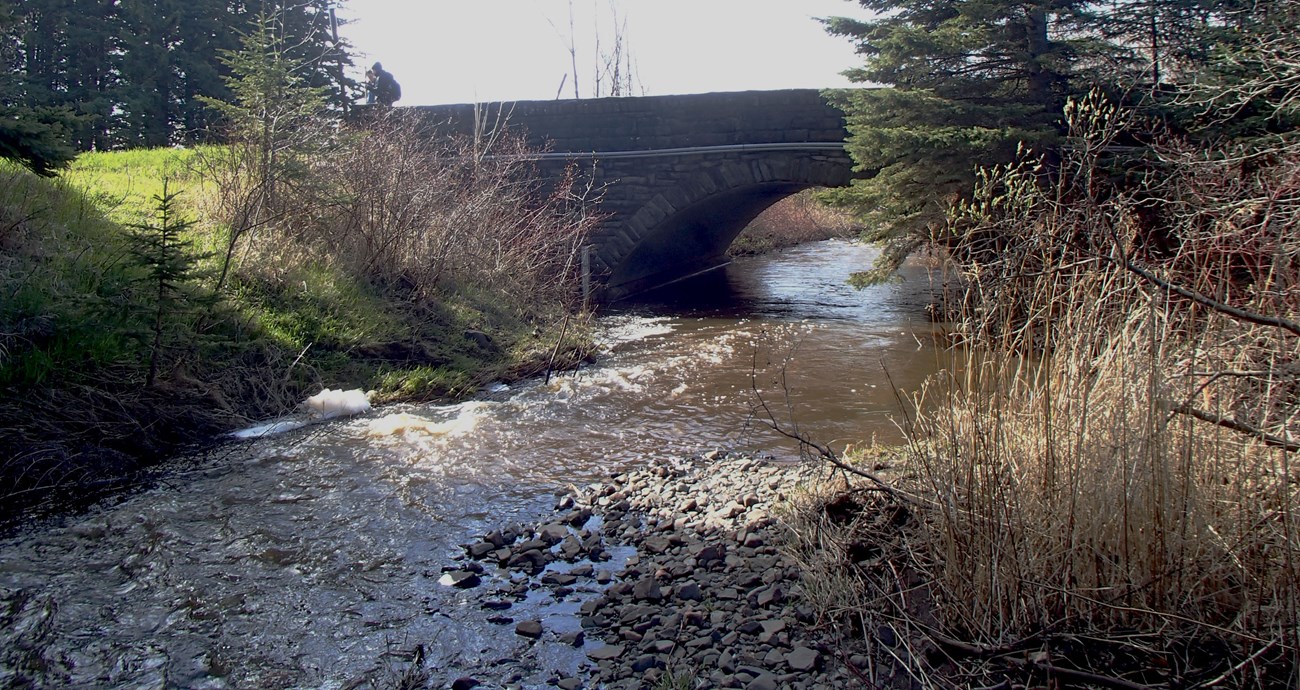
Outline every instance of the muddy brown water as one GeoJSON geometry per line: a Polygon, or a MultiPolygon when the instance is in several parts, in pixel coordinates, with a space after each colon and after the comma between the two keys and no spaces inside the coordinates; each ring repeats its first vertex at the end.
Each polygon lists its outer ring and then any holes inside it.
{"type": "MultiPolygon", "coordinates": [[[[898,282],[858,292],[845,283],[849,273],[871,263],[874,249],[834,240],[736,262],[728,268],[650,295],[603,318],[605,353],[595,365],[551,379],[497,388],[463,405],[398,405],[226,447],[202,458],[181,459],[155,487],[105,502],[82,514],[30,524],[0,541],[0,687],[151,688],[333,688],[393,686],[419,645],[436,688],[461,675],[520,677],[523,687],[544,686],[553,671],[572,673],[584,659],[580,649],[519,639],[511,627],[489,623],[471,594],[437,584],[442,569],[471,537],[504,524],[533,521],[549,512],[557,493],[651,458],[690,455],[721,448],[797,458],[798,447],[760,422],[759,394],[784,427],[831,444],[898,441],[896,388],[909,392],[938,367],[932,327],[923,317],[931,286],[923,267],[909,265],[898,282]]],[[[552,631],[573,627],[576,604],[535,598],[514,607],[513,618],[544,618],[552,631]]]]}

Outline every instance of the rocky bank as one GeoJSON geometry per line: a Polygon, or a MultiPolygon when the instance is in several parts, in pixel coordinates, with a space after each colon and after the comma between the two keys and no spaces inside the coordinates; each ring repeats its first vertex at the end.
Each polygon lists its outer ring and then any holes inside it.
{"type": "Polygon", "coordinates": [[[516,634],[534,644],[566,645],[586,657],[568,671],[531,668],[525,659],[503,660],[494,669],[444,680],[453,687],[666,688],[825,689],[859,686],[857,668],[867,661],[841,650],[817,624],[817,613],[804,597],[800,569],[780,548],[788,532],[779,517],[787,500],[806,485],[826,479],[826,467],[815,463],[789,463],[714,452],[688,460],[665,460],[645,468],[613,475],[607,482],[576,488],[559,500],[554,520],[540,524],[503,526],[464,546],[465,554],[442,575],[442,585],[467,589],[492,622],[513,626],[516,634]],[[512,616],[516,604],[540,597],[574,603],[577,622],[512,616]]]}

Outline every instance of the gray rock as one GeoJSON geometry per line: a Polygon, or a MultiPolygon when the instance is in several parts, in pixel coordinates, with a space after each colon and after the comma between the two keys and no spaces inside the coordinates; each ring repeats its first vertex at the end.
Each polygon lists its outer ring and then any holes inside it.
{"type": "Polygon", "coordinates": [[[636,583],[633,587],[632,592],[633,597],[637,600],[643,600],[658,601],[663,598],[662,592],[658,582],[653,578],[644,578],[636,583]]]}
{"type": "Polygon", "coordinates": [[[566,678],[558,681],[556,684],[562,690],[579,690],[582,686],[582,681],[578,678],[566,678]]]}
{"type": "Polygon", "coordinates": [[[799,646],[786,655],[786,662],[792,670],[804,672],[812,670],[816,668],[820,660],[820,656],[818,652],[807,647],[799,646]]]}
{"type": "Polygon", "coordinates": [[[543,629],[540,621],[532,620],[519,622],[516,626],[515,631],[518,635],[529,638],[536,639],[541,636],[543,629]]]}
{"type": "Polygon", "coordinates": [[[671,543],[667,537],[653,536],[645,539],[642,543],[645,549],[655,554],[662,554],[669,550],[671,543]]]}
{"type": "Polygon", "coordinates": [[[745,686],[747,690],[777,690],[778,686],[777,678],[769,673],[764,673],[756,677],[745,686]]]}
{"type": "Polygon", "coordinates": [[[464,589],[475,587],[482,583],[477,574],[467,571],[451,571],[443,574],[439,581],[440,585],[464,589]]]}
{"type": "Polygon", "coordinates": [[[542,527],[538,533],[538,540],[542,541],[548,546],[558,543],[570,535],[568,529],[564,524],[556,523],[550,523],[542,527]]]}
{"type": "Polygon", "coordinates": [[[635,660],[631,665],[631,669],[637,673],[643,673],[652,668],[657,668],[663,664],[655,655],[644,655],[635,660]]]}
{"type": "Polygon", "coordinates": [[[785,599],[784,592],[780,586],[773,586],[760,592],[756,599],[756,604],[760,607],[767,607],[783,603],[785,599]]]}
{"type": "Polygon", "coordinates": [[[577,577],[569,573],[553,573],[547,573],[542,579],[542,583],[547,584],[565,586],[572,585],[577,582],[577,577]]]}
{"type": "Polygon", "coordinates": [[[587,652],[587,656],[592,659],[598,661],[607,661],[619,658],[625,652],[625,645],[606,645],[601,647],[587,652]]]}

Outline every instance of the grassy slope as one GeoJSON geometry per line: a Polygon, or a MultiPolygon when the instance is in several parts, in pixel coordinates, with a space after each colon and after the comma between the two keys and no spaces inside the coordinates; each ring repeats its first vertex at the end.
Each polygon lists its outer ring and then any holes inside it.
{"type": "MultiPolygon", "coordinates": [[[[180,190],[184,215],[200,221],[190,233],[197,251],[210,251],[219,245],[222,231],[199,218],[205,185],[187,170],[195,150],[162,149],[83,155],[60,180],[43,180],[10,166],[0,168],[0,365],[0,497],[13,509],[62,487],[78,493],[89,487],[116,484],[130,471],[248,422],[288,412],[299,401],[323,387],[375,389],[379,400],[451,398],[466,395],[488,380],[531,374],[544,367],[556,337],[495,298],[467,289],[444,295],[437,304],[403,301],[314,260],[287,262],[278,281],[270,284],[255,271],[235,277],[213,306],[192,306],[168,315],[162,367],[155,386],[145,387],[152,321],[147,280],[131,252],[128,225],[154,221],[154,195],[161,193],[164,175],[172,191],[180,190]],[[465,333],[471,330],[486,333],[491,341],[486,346],[465,333]]],[[[195,280],[193,295],[211,294],[211,278],[195,280]]],[[[211,275],[215,257],[199,262],[211,275]]],[[[582,335],[571,328],[568,340],[576,344],[582,335]]]]}

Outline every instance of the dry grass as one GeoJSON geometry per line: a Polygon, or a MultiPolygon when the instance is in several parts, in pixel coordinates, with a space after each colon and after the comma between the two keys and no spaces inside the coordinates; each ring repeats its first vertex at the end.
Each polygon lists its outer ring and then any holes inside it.
{"type": "Polygon", "coordinates": [[[470,141],[441,135],[413,113],[386,111],[360,129],[344,132],[328,155],[311,157],[308,169],[276,181],[274,198],[268,196],[265,184],[252,184],[239,152],[217,166],[227,171],[229,198],[218,199],[217,215],[227,219],[235,238],[233,253],[244,276],[270,283],[282,282],[293,268],[311,262],[329,261],[343,271],[420,300],[434,299],[459,286],[482,286],[523,309],[538,308],[543,311],[572,302],[578,251],[593,222],[591,210],[596,200],[566,181],[546,189],[539,184],[521,142],[501,137],[470,141]]]}
{"type": "Polygon", "coordinates": [[[988,174],[975,203],[955,215],[948,238],[978,260],[961,277],[969,292],[953,312],[959,319],[955,337],[967,355],[964,366],[929,385],[914,406],[906,470],[887,504],[913,509],[920,519],[882,539],[854,528],[812,551],[831,563],[828,589],[843,587],[844,555],[874,542],[890,567],[868,567],[853,557],[859,618],[902,624],[914,646],[928,640],[940,654],[899,656],[910,682],[936,687],[1019,682],[1024,678],[1095,687],[1296,687],[1300,656],[1300,517],[1297,513],[1296,441],[1300,438],[1300,334],[1293,329],[1300,306],[1300,261],[1293,217],[1300,205],[1300,149],[1275,150],[1248,175],[1230,158],[1167,149],[1148,183],[1129,195],[1098,184],[1089,176],[1104,167],[1102,153],[1121,114],[1097,101],[1073,111],[1080,142],[1055,186],[1044,188],[1034,162],[988,174]],[[1153,195],[1160,194],[1158,234],[1149,221],[1153,195]]]}

